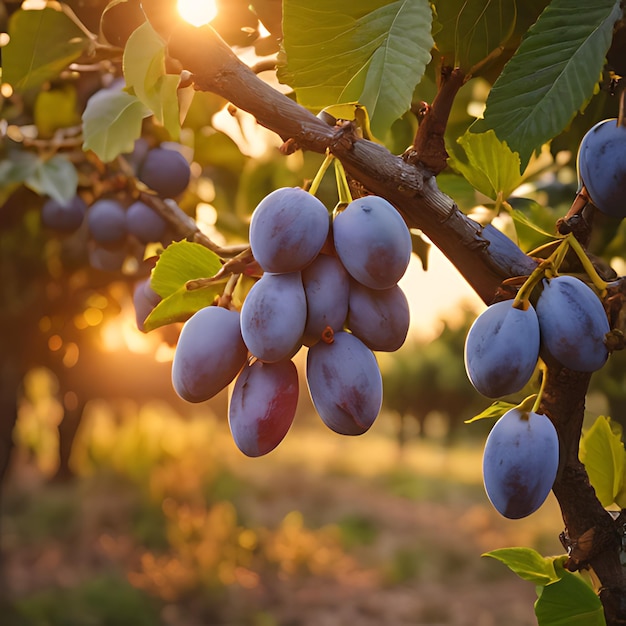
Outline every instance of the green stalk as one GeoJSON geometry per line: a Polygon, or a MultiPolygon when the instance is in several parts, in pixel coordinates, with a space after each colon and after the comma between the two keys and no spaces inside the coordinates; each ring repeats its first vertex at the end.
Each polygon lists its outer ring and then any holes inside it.
{"type": "Polygon", "coordinates": [[[569,243],[571,247],[577,255],[586,272],[599,293],[600,298],[604,298],[606,295],[608,283],[601,278],[585,252],[581,245],[575,237],[572,234],[569,243]]]}
{"type": "Polygon", "coordinates": [[[333,161],[335,157],[328,151],[323,162],[317,172],[314,178],[308,191],[310,194],[315,196],[318,190],[322,180],[326,172],[333,161]]]}
{"type": "Polygon", "coordinates": [[[353,200],[345,171],[342,164],[338,159],[334,162],[335,168],[335,172],[339,199],[339,205],[347,205],[353,200]]]}

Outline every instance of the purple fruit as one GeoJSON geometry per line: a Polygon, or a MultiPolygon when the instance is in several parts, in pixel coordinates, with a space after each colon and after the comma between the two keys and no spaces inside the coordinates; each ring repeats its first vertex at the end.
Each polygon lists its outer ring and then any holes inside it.
{"type": "Polygon", "coordinates": [[[578,371],[591,372],[601,369],[608,357],[608,350],[604,342],[605,335],[610,329],[607,317],[601,301],[592,289],[579,279],[571,276],[563,275],[543,282],[543,290],[537,302],[537,314],[541,331],[541,343],[548,353],[567,368],[578,371]]]}
{"type": "Polygon", "coordinates": [[[136,323],[139,330],[145,333],[144,323],[146,319],[152,311],[161,300],[161,298],[151,287],[149,277],[137,283],[133,291],[133,302],[135,310],[136,323]]]}
{"type": "Polygon", "coordinates": [[[342,330],[348,311],[348,301],[350,285],[349,275],[337,257],[324,254],[319,254],[315,260],[302,271],[302,277],[307,304],[307,319],[304,334],[304,343],[310,346],[320,340],[324,331],[329,327],[334,331],[342,330]]]}
{"type": "Polygon", "coordinates": [[[42,224],[46,227],[62,232],[74,232],[79,228],[83,221],[88,206],[80,196],[76,195],[67,202],[63,203],[53,199],[49,199],[43,204],[41,215],[42,224]]]}
{"type": "Polygon", "coordinates": [[[139,168],[138,177],[145,185],[154,191],[162,198],[173,198],[183,193],[189,184],[191,171],[189,164],[182,154],[176,150],[161,148],[156,148],[149,150],[139,168]]]}
{"type": "Polygon", "coordinates": [[[340,259],[350,275],[363,285],[375,289],[387,289],[396,284],[407,270],[412,250],[412,244],[410,232],[403,219],[393,206],[383,198],[375,196],[368,196],[353,201],[340,213],[335,217],[333,224],[333,235],[335,248],[340,259]]]}
{"type": "Polygon", "coordinates": [[[247,456],[256,457],[266,454],[275,448],[285,437],[294,419],[299,394],[298,377],[296,366],[290,359],[273,363],[265,363],[258,361],[244,367],[237,377],[229,404],[229,424],[233,438],[238,448],[247,456]]]}
{"type": "Polygon", "coordinates": [[[518,392],[528,383],[535,369],[539,354],[540,342],[539,324],[535,310],[530,304],[527,310],[515,309],[510,300],[492,304],[475,320],[468,333],[465,344],[465,366],[468,377],[478,392],[490,398],[497,398],[518,392]]]}
{"type": "Polygon", "coordinates": [[[577,162],[579,177],[594,205],[603,212],[611,216],[622,218],[626,216],[626,202],[624,192],[626,188],[626,127],[619,125],[617,118],[611,118],[598,123],[589,130],[582,139],[578,153],[577,162]]]}
{"type": "Polygon", "coordinates": [[[352,333],[362,341],[370,350],[392,352],[398,350],[403,344],[408,333],[410,318],[410,313],[407,299],[401,288],[397,285],[387,289],[370,289],[353,280],[350,288],[349,303],[349,312],[347,324],[352,333]]]}
{"type": "Polygon", "coordinates": [[[241,330],[244,341],[252,355],[263,361],[273,362],[292,357],[300,346],[306,320],[306,300],[300,272],[283,274],[264,274],[253,286],[246,297],[241,310],[241,330]]]}
{"type": "Polygon", "coordinates": [[[215,306],[208,306],[195,313],[183,326],[176,348],[172,368],[172,380],[175,391],[183,399],[190,402],[200,402],[210,399],[226,387],[235,377],[244,365],[248,355],[247,349],[241,336],[239,316],[239,312],[215,306]]]}
{"type": "Polygon", "coordinates": [[[119,243],[127,236],[125,210],[120,203],[115,200],[109,199],[100,199],[92,204],[87,213],[87,220],[90,232],[95,241],[102,244],[112,244],[119,243]]]}
{"type": "Polygon", "coordinates": [[[503,415],[496,423],[487,438],[483,456],[483,476],[485,489],[490,501],[498,512],[505,517],[515,519],[526,517],[537,510],[546,499],[554,483],[559,465],[559,443],[558,436],[553,424],[547,416],[514,408],[503,415]]]}
{"type": "Polygon", "coordinates": [[[166,231],[167,223],[156,211],[141,201],[137,201],[130,205],[126,211],[126,223],[127,231],[134,236],[141,242],[145,244],[160,241],[166,231]]]}
{"type": "Polygon", "coordinates": [[[299,187],[277,189],[264,198],[255,209],[251,218],[249,238],[253,256],[265,272],[286,273],[301,270],[314,260],[322,248],[328,236],[330,220],[326,207],[314,196],[299,187]]]}
{"type": "Polygon", "coordinates": [[[334,339],[332,343],[320,341],[309,349],[307,357],[306,373],[309,392],[314,405],[323,422],[336,433],[347,435],[359,435],[367,431],[372,425],[380,411],[382,403],[382,378],[374,353],[355,336],[345,331],[334,333],[334,339]]]}

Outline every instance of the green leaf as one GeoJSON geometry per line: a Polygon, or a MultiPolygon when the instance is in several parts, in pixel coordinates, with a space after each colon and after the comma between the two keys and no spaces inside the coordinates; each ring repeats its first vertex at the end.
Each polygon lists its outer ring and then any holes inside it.
{"type": "Polygon", "coordinates": [[[468,424],[483,419],[497,419],[516,406],[515,404],[503,401],[497,401],[493,403],[486,409],[477,415],[463,422],[468,424]]]}
{"type": "Polygon", "coordinates": [[[162,326],[178,322],[183,322],[190,318],[195,312],[212,304],[216,297],[222,293],[225,280],[206,287],[189,291],[183,286],[168,297],[162,300],[151,312],[144,322],[144,328],[146,333],[162,326]]]}
{"type": "Polygon", "coordinates": [[[20,150],[12,150],[8,153],[7,157],[0,161],[0,204],[4,203],[8,197],[36,171],[39,163],[39,159],[37,155],[31,152],[20,150]]]}
{"type": "Polygon", "coordinates": [[[152,27],[148,21],[134,31],[129,38],[124,51],[123,62],[123,70],[127,88],[132,90],[139,100],[152,111],[158,124],[165,126],[173,140],[177,140],[180,132],[179,108],[177,91],[179,82],[179,76],[166,74],[165,64],[166,48],[165,43],[152,27]]]}
{"type": "Polygon", "coordinates": [[[150,115],[149,110],[134,96],[124,91],[112,90],[102,90],[93,95],[89,100],[83,115],[84,150],[92,150],[104,162],[109,162],[119,155],[133,150],[135,141],[141,134],[142,119],[150,115]]]}
{"type": "Polygon", "coordinates": [[[558,561],[554,566],[559,580],[553,584],[538,589],[538,598],[535,604],[535,612],[538,622],[538,626],[606,626],[603,607],[599,598],[593,590],[582,578],[579,574],[574,574],[566,571],[558,561]]]}
{"type": "Polygon", "coordinates": [[[436,8],[436,21],[441,27],[434,37],[438,53],[442,58],[454,60],[453,65],[467,71],[505,43],[511,36],[514,30],[517,18],[517,0],[502,0],[482,2],[474,2],[446,0],[439,0],[434,3],[436,8]]]}
{"type": "Polygon", "coordinates": [[[536,149],[563,130],[593,94],[598,84],[606,53],[611,43],[613,27],[621,15],[620,0],[553,0],[530,29],[516,52],[494,84],[487,99],[484,117],[472,126],[473,131],[480,133],[492,128],[498,137],[519,153],[523,169],[536,149]]]}
{"type": "Polygon", "coordinates": [[[544,557],[536,551],[530,548],[518,547],[511,547],[494,550],[483,554],[482,556],[493,558],[502,562],[521,578],[537,585],[551,585],[559,580],[560,576],[555,567],[555,560],[563,557],[544,557]]]}
{"type": "Polygon", "coordinates": [[[188,281],[201,278],[209,278],[215,275],[221,267],[221,263],[217,255],[200,244],[184,241],[171,243],[160,256],[151,276],[151,288],[164,299],[152,311],[144,323],[146,332],[170,323],[184,321],[197,311],[213,303],[214,299],[223,291],[223,284],[226,280],[211,284],[206,287],[190,290],[185,286],[188,281]]]}
{"type": "Polygon", "coordinates": [[[209,278],[215,275],[221,267],[220,259],[216,254],[200,244],[184,241],[172,243],[162,252],[152,273],[151,280],[151,287],[161,298],[166,298],[185,286],[188,281],[203,278],[209,278]]]}
{"type": "Polygon", "coordinates": [[[589,430],[582,436],[580,446],[580,460],[584,464],[591,483],[601,504],[606,507],[614,503],[617,496],[622,490],[624,486],[624,475],[626,455],[620,432],[616,432],[611,426],[610,418],[599,416],[589,430]]]}
{"type": "Polygon", "coordinates": [[[433,42],[431,34],[432,12],[428,0],[363,0],[359,2],[339,3],[334,0],[322,0],[312,3],[307,0],[293,0],[284,3],[283,27],[284,33],[283,52],[278,70],[279,80],[293,88],[300,103],[309,108],[318,111],[334,103],[358,102],[366,108],[370,117],[373,135],[383,138],[393,123],[409,109],[415,87],[420,81],[429,62],[433,42]]]}
{"type": "MultiPolygon", "coordinates": [[[[532,231],[537,235],[540,235],[542,240],[548,239],[555,240],[555,233],[547,230],[548,226],[553,226],[555,221],[553,216],[547,212],[546,207],[541,206],[537,201],[527,198],[515,197],[509,199],[504,205],[507,210],[515,222],[517,226],[523,226],[532,231]],[[546,228],[542,228],[538,223],[542,218],[546,224],[546,228]]],[[[538,238],[534,236],[534,241],[538,238]]]]}
{"type": "Polygon", "coordinates": [[[453,156],[449,158],[450,165],[462,174],[473,187],[491,199],[496,200],[499,194],[503,198],[507,198],[519,185],[522,179],[519,154],[512,151],[506,143],[499,140],[491,129],[483,133],[477,133],[465,132],[457,141],[460,147],[464,150],[467,162],[453,156]]]}
{"type": "Polygon", "coordinates": [[[46,160],[38,160],[36,167],[25,179],[24,184],[32,190],[41,195],[47,195],[61,203],[67,202],[76,195],[78,180],[78,175],[75,166],[67,159],[58,155],[56,155],[51,158],[46,160]]]}
{"type": "Polygon", "coordinates": [[[10,42],[2,49],[2,80],[11,84],[16,92],[20,92],[39,87],[46,81],[55,78],[84,52],[87,43],[84,33],[63,13],[52,8],[45,8],[41,10],[18,10],[12,16],[9,23],[10,42]]]}
{"type": "Polygon", "coordinates": [[[34,119],[40,137],[52,137],[55,131],[59,129],[77,125],[80,123],[80,118],[77,108],[77,97],[76,90],[73,85],[64,85],[63,87],[39,92],[35,101],[34,110],[34,119]]]}

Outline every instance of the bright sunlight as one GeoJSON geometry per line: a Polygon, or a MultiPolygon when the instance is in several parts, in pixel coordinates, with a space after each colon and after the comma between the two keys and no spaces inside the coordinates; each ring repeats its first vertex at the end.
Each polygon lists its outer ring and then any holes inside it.
{"type": "Polygon", "coordinates": [[[183,19],[195,26],[201,26],[210,22],[217,16],[217,8],[215,0],[178,0],[178,10],[183,19]]]}

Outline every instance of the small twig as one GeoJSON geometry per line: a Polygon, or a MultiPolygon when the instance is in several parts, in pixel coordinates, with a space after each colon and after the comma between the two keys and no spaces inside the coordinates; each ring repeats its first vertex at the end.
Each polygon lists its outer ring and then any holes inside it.
{"type": "Polygon", "coordinates": [[[171,200],[164,200],[152,194],[140,190],[139,194],[141,201],[149,205],[161,215],[167,222],[173,226],[179,235],[191,241],[201,244],[217,254],[220,258],[230,258],[235,256],[248,249],[248,245],[244,244],[233,246],[222,246],[216,243],[200,230],[195,220],[181,209],[175,201],[171,200]]]}

